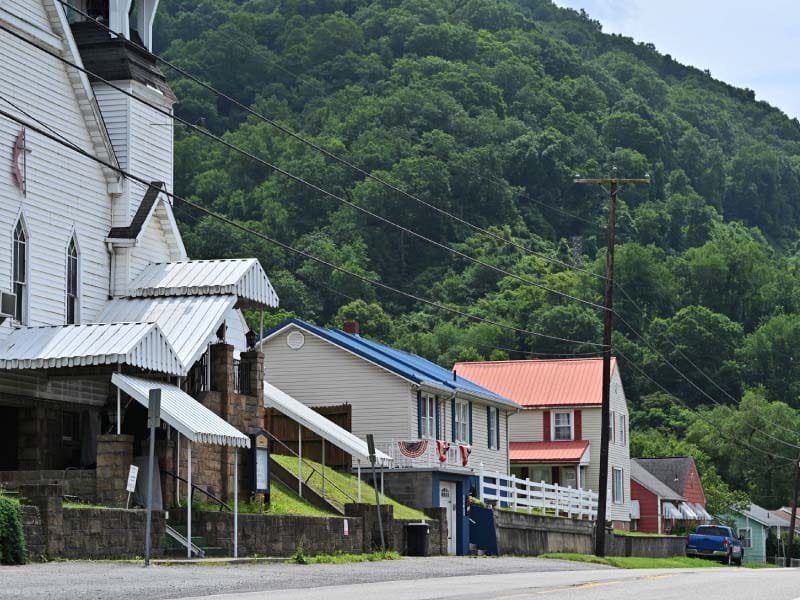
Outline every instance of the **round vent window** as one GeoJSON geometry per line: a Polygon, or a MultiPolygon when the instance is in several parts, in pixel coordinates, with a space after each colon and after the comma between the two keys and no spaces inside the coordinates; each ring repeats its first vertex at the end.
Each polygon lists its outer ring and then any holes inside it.
{"type": "Polygon", "coordinates": [[[297,331],[293,331],[289,333],[286,339],[289,347],[294,350],[298,350],[303,347],[305,340],[304,336],[301,332],[297,331]]]}

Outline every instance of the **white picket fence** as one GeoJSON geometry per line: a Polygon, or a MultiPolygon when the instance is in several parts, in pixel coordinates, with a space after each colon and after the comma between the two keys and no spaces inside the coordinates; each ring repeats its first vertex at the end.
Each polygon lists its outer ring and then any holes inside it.
{"type": "Polygon", "coordinates": [[[495,472],[485,472],[481,469],[479,479],[479,499],[483,502],[504,508],[527,512],[592,520],[596,519],[598,502],[598,494],[592,491],[533,481],[495,472]]]}

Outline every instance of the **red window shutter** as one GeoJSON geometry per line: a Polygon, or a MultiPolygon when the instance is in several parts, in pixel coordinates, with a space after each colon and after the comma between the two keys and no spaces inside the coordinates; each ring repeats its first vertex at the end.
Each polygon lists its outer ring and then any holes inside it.
{"type": "Polygon", "coordinates": [[[582,410],[574,410],[574,440],[582,440],[582,410]]]}
{"type": "Polygon", "coordinates": [[[548,442],[551,441],[551,428],[550,411],[543,411],[543,431],[544,441],[548,442]]]}

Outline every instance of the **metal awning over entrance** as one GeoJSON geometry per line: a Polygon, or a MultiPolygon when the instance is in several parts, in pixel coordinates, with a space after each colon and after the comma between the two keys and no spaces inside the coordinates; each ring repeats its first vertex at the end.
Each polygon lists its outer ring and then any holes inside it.
{"type": "MultiPolygon", "coordinates": [[[[250,448],[250,438],[177,387],[163,382],[151,381],[115,372],[112,376],[112,383],[148,409],[150,390],[161,390],[161,419],[171,426],[187,439],[187,557],[191,558],[192,548],[191,540],[192,452],[192,443],[212,444],[237,448],[250,448]]],[[[234,452],[234,556],[238,558],[238,453],[234,452]]]]}
{"type": "Polygon", "coordinates": [[[223,419],[177,387],[173,385],[155,381],[151,381],[115,372],[112,376],[112,383],[147,408],[150,390],[161,389],[161,419],[178,431],[191,442],[245,448],[250,448],[250,439],[223,419]]]}
{"type": "MultiPolygon", "coordinates": [[[[264,381],[264,406],[268,408],[275,408],[296,422],[352,456],[358,460],[369,461],[369,454],[366,442],[358,437],[310,408],[269,383],[264,381]]],[[[392,460],[390,456],[376,449],[376,455],[378,463],[386,466],[390,464],[392,460]]]]}

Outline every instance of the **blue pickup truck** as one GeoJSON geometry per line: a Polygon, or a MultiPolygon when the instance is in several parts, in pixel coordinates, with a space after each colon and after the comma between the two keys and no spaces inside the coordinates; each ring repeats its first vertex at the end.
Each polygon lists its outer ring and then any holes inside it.
{"type": "Polygon", "coordinates": [[[744,553],[743,547],[734,530],[730,527],[719,525],[703,525],[697,527],[695,533],[688,535],[686,539],[686,556],[718,559],[730,565],[734,564],[741,565],[744,553]]]}

